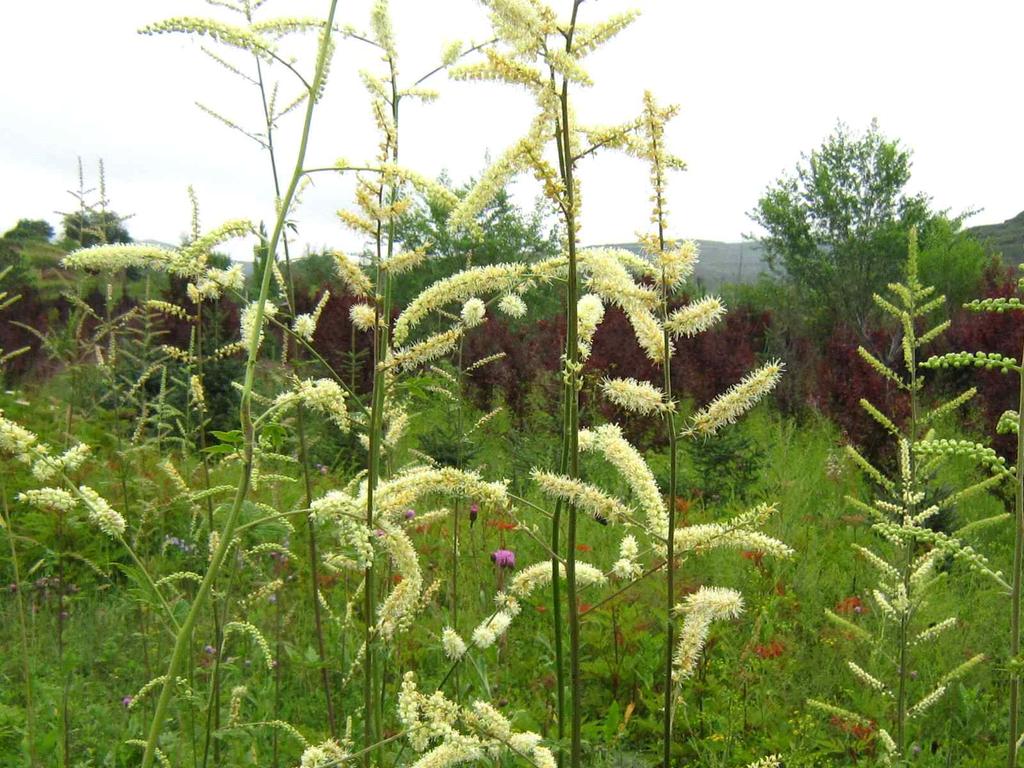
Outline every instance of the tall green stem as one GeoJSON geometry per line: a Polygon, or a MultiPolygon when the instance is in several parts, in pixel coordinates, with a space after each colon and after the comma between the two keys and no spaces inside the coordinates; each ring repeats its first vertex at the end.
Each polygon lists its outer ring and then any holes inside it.
{"type": "MultiPolygon", "coordinates": [[[[557,732],[558,738],[557,761],[558,768],[562,768],[564,760],[564,742],[566,716],[564,647],[561,596],[561,571],[563,567],[559,552],[561,530],[562,500],[557,499],[552,517],[551,531],[552,613],[556,674],[557,732]]],[[[562,416],[559,463],[559,474],[567,474],[569,465],[570,400],[575,397],[575,391],[564,380],[562,392],[562,416]]],[[[555,140],[561,177],[565,178],[568,150],[563,144],[560,121],[555,130],[555,140]]],[[[556,88],[553,68],[551,74],[551,88],[556,88]]]]}
{"type": "MultiPolygon", "coordinates": [[[[577,218],[570,118],[569,113],[568,80],[563,78],[560,100],[561,110],[560,124],[565,192],[565,212],[568,253],[568,273],[566,295],[566,335],[565,374],[568,405],[567,409],[568,475],[572,478],[579,477],[579,389],[580,363],[577,314],[579,295],[577,264],[577,218]]],[[[570,768],[578,768],[581,764],[582,691],[580,669],[580,629],[575,560],[577,530],[577,507],[569,503],[566,543],[566,579],[569,627],[571,716],[570,733],[570,768]]],[[[580,0],[574,0],[569,28],[566,34],[566,51],[571,53],[573,36],[580,0]]]]}
{"type": "Polygon", "coordinates": [[[251,410],[255,370],[274,260],[286,218],[301,176],[317,97],[323,80],[337,0],[331,0],[328,16],[320,42],[315,73],[311,87],[293,175],[280,207],[268,248],[253,325],[248,343],[248,352],[241,398],[240,419],[244,439],[242,474],[221,532],[220,539],[188,613],[178,632],[147,740],[141,768],[151,768],[155,760],[157,745],[177,676],[182,666],[196,620],[206,601],[233,538],[240,511],[247,494],[252,472],[255,440],[251,410]]]}
{"type": "MultiPolygon", "coordinates": [[[[451,583],[451,626],[458,633],[459,617],[458,613],[459,601],[458,583],[459,577],[459,532],[461,508],[461,499],[456,499],[453,509],[452,564],[451,583]]],[[[464,470],[463,452],[465,439],[463,399],[465,394],[464,347],[464,336],[459,339],[457,361],[458,383],[458,398],[456,406],[456,427],[457,441],[456,460],[458,470],[464,470]]],[[[458,668],[456,670],[454,680],[457,701],[461,701],[461,686],[458,668]]]]}
{"type": "Polygon", "coordinates": [[[29,651],[27,621],[18,559],[7,495],[6,484],[0,479],[0,498],[2,498],[3,524],[8,539],[15,586],[22,660],[22,665],[26,720],[26,737],[31,767],[35,768],[39,763],[35,739],[35,728],[32,681],[29,651]]]}
{"type": "MultiPolygon", "coordinates": [[[[392,280],[390,271],[384,269],[384,259],[393,255],[395,230],[394,216],[388,220],[386,252],[384,244],[384,229],[382,221],[377,221],[375,258],[377,291],[383,286],[383,294],[375,304],[375,317],[373,359],[373,379],[369,431],[366,524],[372,529],[374,525],[374,495],[380,476],[380,456],[383,443],[383,414],[386,397],[387,373],[380,367],[387,357],[390,341],[390,330],[392,299],[392,280]]],[[[375,609],[373,586],[373,563],[364,572],[364,612],[365,616],[364,639],[365,648],[363,690],[364,722],[364,743],[363,764],[368,768],[371,763],[373,746],[378,740],[375,726],[373,692],[374,683],[373,660],[373,620],[375,609]]],[[[389,57],[392,116],[394,135],[389,137],[384,155],[390,153],[390,161],[397,164],[398,154],[397,140],[399,95],[394,61],[389,57]]],[[[385,185],[383,178],[378,193],[378,203],[383,207],[385,185]]],[[[395,204],[397,187],[392,183],[389,196],[389,204],[395,204]]]]}
{"type": "MultiPolygon", "coordinates": [[[[669,311],[669,289],[664,266],[662,272],[662,318],[664,351],[663,380],[664,397],[670,407],[665,416],[669,442],[669,485],[667,518],[668,527],[666,563],[666,601],[665,608],[666,640],[664,678],[663,748],[663,768],[671,768],[671,755],[673,710],[673,686],[672,666],[675,641],[674,623],[672,615],[675,602],[675,563],[674,542],[678,453],[675,411],[671,407],[673,403],[670,335],[667,326],[669,311]]],[[[659,249],[664,252],[665,246],[663,222],[659,222],[659,249]]],[[[662,210],[661,192],[658,184],[658,211],[662,210]]]]}
{"type": "MultiPolygon", "coordinates": [[[[1017,371],[1020,383],[1019,396],[1017,434],[1017,449],[1015,487],[1015,538],[1012,581],[1011,606],[1010,662],[1011,666],[1009,705],[1008,768],[1017,768],[1017,741],[1019,737],[1020,673],[1017,665],[1020,654],[1021,638],[1021,617],[1022,561],[1024,561],[1024,468],[1024,404],[1024,372],[1017,371]]],[[[1021,364],[1024,365],[1024,350],[1021,352],[1021,364]]]]}
{"type": "MultiPolygon", "coordinates": [[[[213,667],[211,686],[212,706],[208,707],[202,766],[206,768],[212,743],[214,765],[219,765],[219,741],[212,740],[212,734],[219,726],[220,702],[220,670],[219,656],[213,667]]],[[[203,304],[198,302],[196,312],[195,351],[197,369],[201,386],[205,387],[204,357],[203,304]]],[[[209,491],[211,487],[209,465],[209,455],[206,450],[207,445],[206,432],[207,421],[204,412],[200,410],[197,428],[200,447],[201,465],[204,490],[209,491]]],[[[214,640],[213,647],[220,649],[223,640],[220,615],[215,605],[213,612],[214,632],[214,640]]],[[[215,530],[214,521],[213,494],[207,493],[205,499],[207,526],[209,532],[215,530]]]]}
{"type": "MultiPolygon", "coordinates": [[[[338,733],[331,692],[319,596],[318,551],[315,526],[313,520],[306,516],[305,523],[307,538],[311,588],[311,602],[320,668],[321,684],[324,696],[329,730],[334,738],[338,738],[338,733]]],[[[276,198],[280,197],[281,191],[274,144],[274,122],[266,92],[260,58],[256,56],[257,81],[260,92],[266,128],[267,146],[276,198]]],[[[301,402],[297,408],[297,433],[299,445],[299,461],[302,467],[305,493],[305,507],[310,509],[312,502],[312,485],[305,429],[305,410],[301,402]]],[[[282,233],[282,242],[285,261],[285,273],[287,298],[292,314],[296,312],[295,290],[287,234],[282,233]]],[[[289,349],[288,360],[297,372],[301,348],[287,335],[285,342],[289,349]]]]}
{"type": "MultiPolygon", "coordinates": [[[[557,760],[560,768],[564,759],[564,750],[562,744],[565,734],[565,672],[563,638],[564,631],[561,608],[561,562],[559,556],[559,547],[561,523],[562,501],[558,499],[553,513],[551,527],[552,609],[556,671],[557,731],[559,742],[557,760]]],[[[564,387],[561,452],[558,472],[564,474],[568,471],[569,451],[568,432],[569,428],[569,387],[564,387]]]]}

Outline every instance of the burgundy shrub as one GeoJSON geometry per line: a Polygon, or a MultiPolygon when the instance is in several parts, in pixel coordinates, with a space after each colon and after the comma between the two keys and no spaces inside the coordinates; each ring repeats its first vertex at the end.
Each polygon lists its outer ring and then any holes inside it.
{"type": "MultiPolygon", "coordinates": [[[[950,330],[931,352],[937,354],[953,351],[980,352],[997,352],[1015,359],[1020,359],[1024,342],[1024,314],[1018,311],[1000,313],[971,311],[960,309],[953,316],[950,330]]],[[[1017,377],[995,371],[971,368],[958,370],[944,370],[936,376],[950,396],[975,385],[980,392],[973,401],[982,407],[983,424],[975,425],[981,433],[994,436],[994,428],[999,417],[1005,410],[1017,410],[1019,393],[1017,377]]],[[[994,265],[985,272],[982,298],[1007,298],[1017,295],[1017,285],[1011,268],[994,265]]],[[[996,446],[1002,454],[1014,461],[1015,441],[1006,435],[996,439],[996,446]]]]}
{"type": "Polygon", "coordinates": [[[866,341],[861,341],[856,334],[847,327],[837,326],[826,341],[824,353],[820,361],[816,387],[809,395],[809,404],[822,412],[841,428],[847,440],[872,461],[878,460],[888,451],[891,441],[884,430],[860,405],[861,399],[866,399],[897,423],[902,423],[908,414],[909,405],[902,391],[882,377],[862,359],[857,350],[862,345],[877,358],[896,371],[902,371],[902,353],[898,340],[894,343],[891,331],[874,330],[866,341]]]}
{"type": "MultiPolygon", "coordinates": [[[[355,387],[358,392],[368,392],[372,385],[372,336],[371,332],[354,329],[350,317],[350,309],[357,301],[347,293],[340,295],[332,293],[320,316],[312,346],[336,372],[348,382],[352,371],[353,339],[355,343],[355,387]]],[[[312,311],[316,300],[297,298],[300,313],[312,311]]]]}

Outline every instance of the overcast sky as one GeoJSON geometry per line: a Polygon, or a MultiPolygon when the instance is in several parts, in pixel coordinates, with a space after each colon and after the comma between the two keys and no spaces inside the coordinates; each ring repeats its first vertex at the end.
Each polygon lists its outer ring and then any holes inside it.
{"type": "MultiPolygon", "coordinates": [[[[766,186],[828,136],[838,118],[860,131],[877,117],[883,132],[913,150],[912,190],[930,193],[937,208],[982,210],[971,223],[1001,222],[1024,209],[1024,109],[1022,101],[1024,2],[963,2],[778,0],[656,1],[587,0],[580,13],[585,22],[638,4],[642,18],[589,59],[595,86],[578,94],[578,111],[585,122],[614,123],[637,114],[645,88],[682,109],[667,133],[671,149],[690,165],[670,183],[674,235],[732,241],[756,230],[746,215],[766,186]]],[[[135,214],[128,227],[134,238],[177,242],[189,226],[188,184],[199,194],[204,226],[235,217],[272,220],[273,194],[266,156],[256,145],[202,113],[193,102],[207,103],[244,125],[259,129],[259,94],[215,65],[187,37],[140,37],[138,27],[172,15],[203,14],[232,18],[198,0],[36,0],[0,3],[0,179],[0,233],[22,218],[44,218],[58,225],[57,211],[76,207],[66,190],[77,186],[76,157],[81,156],[91,185],[99,157],[106,162],[108,191],[115,211],[135,214]]],[[[466,180],[522,133],[532,113],[528,98],[500,84],[452,82],[442,75],[428,83],[442,92],[440,101],[402,113],[402,162],[430,176],[446,170],[457,183],[466,180]]],[[[327,97],[315,117],[307,165],[325,165],[342,156],[354,162],[372,156],[376,139],[356,72],[378,66],[365,45],[344,40],[337,51],[327,97]]],[[[630,241],[648,218],[646,172],[638,162],[608,154],[588,162],[583,172],[584,242],[630,241]]],[[[487,15],[474,0],[392,0],[402,75],[411,81],[434,66],[446,41],[486,39],[487,15]]],[[[341,228],[333,212],[351,201],[351,183],[320,176],[296,215],[302,243],[358,249],[360,240],[341,228]]],[[[322,15],[327,0],[270,0],[265,9],[275,15],[322,15]]],[[[338,20],[365,29],[371,0],[339,0],[338,20]]],[[[279,136],[282,166],[291,168],[294,129],[279,136]]],[[[527,182],[517,187],[518,200],[529,206],[535,189],[527,182]]],[[[281,67],[274,68],[285,98],[295,90],[281,67]]]]}

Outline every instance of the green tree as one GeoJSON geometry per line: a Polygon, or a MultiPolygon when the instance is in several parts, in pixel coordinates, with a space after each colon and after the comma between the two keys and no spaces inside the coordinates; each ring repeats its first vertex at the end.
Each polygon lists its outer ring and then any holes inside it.
{"type": "Polygon", "coordinates": [[[78,211],[64,215],[62,225],[64,240],[78,247],[86,247],[107,243],[131,243],[132,239],[124,225],[124,218],[112,211],[87,210],[84,212],[78,211]]]}
{"type": "Polygon", "coordinates": [[[928,221],[918,234],[921,245],[919,264],[922,282],[935,287],[937,295],[945,295],[949,306],[959,308],[980,293],[986,268],[997,258],[988,245],[984,244],[970,231],[962,228],[964,216],[951,218],[938,213],[928,221]]]}
{"type": "Polygon", "coordinates": [[[3,240],[23,242],[24,241],[40,241],[49,242],[53,237],[55,233],[53,228],[49,223],[44,220],[40,220],[20,219],[13,228],[3,235],[3,240]]]}
{"type": "Polygon", "coordinates": [[[872,295],[897,279],[908,247],[907,234],[912,225],[920,227],[931,218],[927,196],[905,194],[911,171],[910,152],[881,134],[875,120],[863,134],[855,135],[841,122],[820,147],[802,158],[793,175],[785,175],[769,186],[749,216],[768,232],[762,241],[770,265],[792,282],[807,307],[814,307],[820,319],[831,325],[841,317],[863,333],[876,312],[872,295]]]}
{"type": "Polygon", "coordinates": [[[29,251],[40,244],[48,244],[55,231],[46,221],[38,220],[20,219],[15,226],[0,237],[0,269],[9,270],[5,273],[7,284],[17,286],[21,289],[27,284],[32,261],[29,251]]]}

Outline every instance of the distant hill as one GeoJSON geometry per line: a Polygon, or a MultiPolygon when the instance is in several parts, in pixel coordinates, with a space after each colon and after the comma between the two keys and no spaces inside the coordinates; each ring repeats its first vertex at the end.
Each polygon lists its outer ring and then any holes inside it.
{"type": "Polygon", "coordinates": [[[968,228],[967,232],[973,235],[993,250],[1001,253],[1005,262],[1015,264],[1024,263],[1024,210],[1014,217],[999,224],[984,225],[968,228]]]}
{"type": "MultiPolygon", "coordinates": [[[[731,243],[707,240],[697,240],[700,257],[694,274],[699,282],[707,289],[716,290],[722,285],[728,283],[746,283],[756,281],[760,275],[770,271],[760,243],[750,241],[731,243]]],[[[611,245],[639,253],[640,247],[634,243],[624,243],[611,245]]]]}

